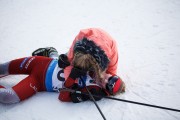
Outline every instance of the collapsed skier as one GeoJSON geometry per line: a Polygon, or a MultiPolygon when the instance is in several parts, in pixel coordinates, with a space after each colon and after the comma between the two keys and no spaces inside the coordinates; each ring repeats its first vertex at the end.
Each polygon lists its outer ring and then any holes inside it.
{"type": "MultiPolygon", "coordinates": [[[[10,75],[17,74],[24,74],[29,75],[21,81],[16,85],[11,88],[6,88],[0,84],[0,103],[16,103],[26,99],[32,96],[37,92],[44,91],[55,92],[59,92],[59,99],[62,101],[71,101],[76,103],[83,101],[90,100],[89,96],[74,92],[60,90],[66,88],[87,92],[85,89],[85,85],[88,87],[92,94],[104,96],[115,95],[125,91],[125,85],[123,81],[116,74],[117,70],[118,56],[116,45],[114,40],[107,33],[100,29],[93,28],[81,30],[80,32],[76,37],[71,47],[67,54],[61,54],[58,58],[58,53],[56,49],[52,47],[42,48],[37,49],[33,52],[31,57],[27,57],[14,60],[0,65],[0,76],[10,75]],[[84,86],[82,81],[86,82],[84,86]]],[[[95,100],[100,100],[101,98],[95,96],[95,100]]]]}

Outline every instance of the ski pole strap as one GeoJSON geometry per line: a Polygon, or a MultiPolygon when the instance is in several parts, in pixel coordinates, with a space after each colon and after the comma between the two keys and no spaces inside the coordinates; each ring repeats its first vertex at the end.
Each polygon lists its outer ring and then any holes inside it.
{"type": "MultiPolygon", "coordinates": [[[[130,103],[140,105],[151,107],[156,108],[167,110],[171,111],[180,112],[180,110],[178,109],[171,108],[159,106],[155,105],[149,104],[138,102],[127,100],[116,98],[107,96],[93,95],[92,93],[92,96],[96,97],[109,99],[118,101],[130,103]]],[[[74,92],[79,93],[84,95],[88,95],[88,94],[83,92],[70,89],[65,89],[67,88],[63,89],[70,92],[74,92]]]]}

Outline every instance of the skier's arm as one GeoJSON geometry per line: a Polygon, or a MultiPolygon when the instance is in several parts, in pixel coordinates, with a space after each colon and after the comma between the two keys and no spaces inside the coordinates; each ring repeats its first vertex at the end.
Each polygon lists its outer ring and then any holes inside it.
{"type": "MultiPolygon", "coordinates": [[[[75,84],[76,79],[80,77],[81,76],[87,75],[86,74],[87,72],[77,68],[72,68],[72,69],[69,75],[64,84],[65,87],[67,88],[74,89],[78,89],[78,87],[76,83],[75,84]]],[[[60,91],[59,98],[59,100],[63,101],[68,102],[72,101],[71,96],[71,92],[67,91],[60,91]]]]}
{"type": "MultiPolygon", "coordinates": [[[[60,91],[59,97],[59,101],[60,100],[64,102],[70,102],[77,103],[89,100],[91,100],[91,98],[90,98],[88,93],[85,88],[81,89],[77,89],[77,91],[76,92],[64,91],[60,91]]],[[[92,95],[96,95],[100,97],[94,97],[94,98],[96,101],[101,100],[103,96],[107,96],[107,94],[101,87],[93,85],[88,86],[86,87],[88,88],[92,95]]]]}
{"type": "MultiPolygon", "coordinates": [[[[82,92],[74,92],[70,94],[72,102],[77,103],[84,101],[91,100],[92,100],[85,88],[80,91],[82,92]]],[[[107,96],[107,94],[101,87],[92,85],[87,87],[91,94],[96,96],[93,96],[96,101],[98,101],[102,99],[102,97],[107,96]]]]}

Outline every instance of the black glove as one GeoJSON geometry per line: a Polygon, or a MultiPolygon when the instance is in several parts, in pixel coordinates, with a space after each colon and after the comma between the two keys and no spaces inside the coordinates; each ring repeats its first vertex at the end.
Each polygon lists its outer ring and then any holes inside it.
{"type": "MultiPolygon", "coordinates": [[[[116,84],[117,81],[121,79],[119,77],[115,75],[116,76],[112,76],[108,79],[108,83],[106,84],[106,88],[111,95],[114,95],[114,88],[116,84]]],[[[121,86],[116,86],[119,87],[121,86]]],[[[120,88],[115,88],[118,89],[120,88]]]]}
{"type": "MultiPolygon", "coordinates": [[[[93,96],[96,102],[97,101],[98,101],[102,99],[102,97],[106,96],[106,95],[105,91],[101,90],[103,89],[97,90],[94,88],[93,87],[90,91],[92,95],[96,95],[94,96],[93,96]]],[[[92,100],[91,98],[90,100],[92,100]]]]}
{"type": "Polygon", "coordinates": [[[89,98],[89,96],[88,95],[84,95],[80,93],[74,92],[70,94],[71,99],[73,103],[77,103],[88,100],[89,98]]]}
{"type": "Polygon", "coordinates": [[[81,78],[79,77],[84,76],[88,73],[87,72],[77,68],[73,67],[69,75],[64,84],[65,87],[70,88],[74,85],[76,78],[81,78]]]}
{"type": "Polygon", "coordinates": [[[57,50],[55,48],[51,47],[48,47],[44,48],[40,48],[36,50],[32,53],[32,56],[41,56],[50,57],[51,54],[58,54],[57,50]]]}
{"type": "Polygon", "coordinates": [[[77,78],[82,77],[80,76],[85,76],[87,73],[87,71],[84,71],[80,69],[73,67],[70,73],[69,77],[70,77],[75,80],[77,78]]]}
{"type": "Polygon", "coordinates": [[[70,61],[69,63],[68,58],[66,54],[61,54],[60,56],[59,54],[58,65],[60,68],[64,68],[70,65],[70,61]]]}
{"type": "MultiPolygon", "coordinates": [[[[75,92],[74,92],[70,94],[72,102],[77,103],[84,101],[91,100],[92,101],[91,97],[89,96],[88,92],[83,92],[86,94],[75,92]]],[[[96,96],[93,96],[95,100],[95,101],[99,101],[100,100],[105,96],[106,96],[106,94],[102,89],[100,90],[96,90],[95,88],[91,88],[93,89],[90,89],[91,94],[96,96]]]]}

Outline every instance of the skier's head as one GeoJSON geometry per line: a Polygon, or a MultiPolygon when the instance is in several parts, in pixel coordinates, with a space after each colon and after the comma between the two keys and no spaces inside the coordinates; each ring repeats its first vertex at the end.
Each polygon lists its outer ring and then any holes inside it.
{"type": "Polygon", "coordinates": [[[90,75],[91,73],[92,77],[96,78],[96,79],[101,81],[103,78],[102,72],[103,74],[103,72],[94,58],[89,54],[85,54],[80,52],[76,52],[73,59],[73,65],[74,67],[79,68],[83,70],[88,71],[90,75]]]}
{"type": "Polygon", "coordinates": [[[77,53],[75,52],[80,52],[82,53],[91,55],[95,60],[98,64],[101,70],[103,71],[108,67],[109,61],[109,60],[105,52],[91,40],[86,39],[88,38],[84,38],[81,40],[76,42],[75,46],[74,47],[74,52],[77,53]]]}
{"type": "Polygon", "coordinates": [[[107,56],[103,50],[92,41],[87,39],[88,38],[84,38],[81,40],[76,42],[75,46],[74,47],[74,55],[73,64],[78,66],[83,69],[86,68],[88,71],[88,69],[92,69],[95,71],[97,79],[100,80],[101,80],[103,75],[102,75],[106,70],[108,66],[109,62],[109,60],[107,56]]]}

